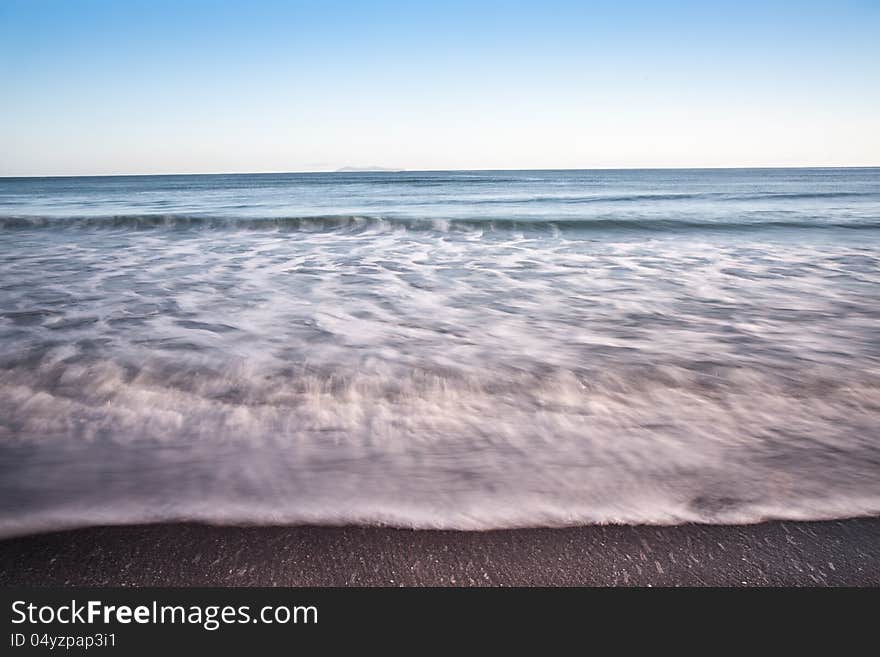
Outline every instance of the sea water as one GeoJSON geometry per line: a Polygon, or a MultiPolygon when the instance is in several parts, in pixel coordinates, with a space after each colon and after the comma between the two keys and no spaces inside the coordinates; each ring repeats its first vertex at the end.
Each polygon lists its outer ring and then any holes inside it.
{"type": "Polygon", "coordinates": [[[0,179],[0,535],[92,524],[184,520],[230,523],[353,523],[472,529],[593,523],[751,522],[769,518],[831,518],[880,513],[880,169],[740,169],[732,170],[410,172],[0,179]]]}

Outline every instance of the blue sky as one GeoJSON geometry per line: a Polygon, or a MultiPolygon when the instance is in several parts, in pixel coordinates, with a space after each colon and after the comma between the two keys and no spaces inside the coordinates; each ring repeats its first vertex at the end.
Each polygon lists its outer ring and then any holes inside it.
{"type": "Polygon", "coordinates": [[[300,2],[0,0],[0,175],[63,175],[133,173],[331,170],[345,166],[379,166],[416,169],[471,168],[589,168],[598,167],[880,165],[880,3],[875,0],[824,2],[486,2],[300,2]]]}

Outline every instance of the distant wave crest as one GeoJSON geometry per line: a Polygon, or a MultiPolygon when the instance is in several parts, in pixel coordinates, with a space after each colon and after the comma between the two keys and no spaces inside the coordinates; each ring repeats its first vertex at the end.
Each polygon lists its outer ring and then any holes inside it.
{"type": "Polygon", "coordinates": [[[621,218],[560,218],[528,219],[413,217],[366,215],[330,215],[275,217],[169,214],[128,214],[122,215],[64,217],[15,215],[0,216],[0,230],[63,229],[118,229],[236,230],[323,231],[341,230],[396,229],[436,231],[467,230],[608,231],[630,230],[639,231],[685,231],[695,229],[735,231],[792,228],[803,229],[835,229],[880,230],[880,221],[835,221],[741,217],[735,221],[679,219],[621,218]]]}
{"type": "Polygon", "coordinates": [[[447,204],[481,205],[536,203],[585,204],[620,203],[620,204],[650,202],[703,200],[714,202],[764,200],[805,200],[868,197],[877,196],[871,192],[858,192],[834,191],[832,192],[766,192],[746,193],[708,192],[686,193],[682,192],[660,193],[642,193],[610,195],[606,194],[540,195],[523,197],[465,198],[448,199],[447,204]]]}

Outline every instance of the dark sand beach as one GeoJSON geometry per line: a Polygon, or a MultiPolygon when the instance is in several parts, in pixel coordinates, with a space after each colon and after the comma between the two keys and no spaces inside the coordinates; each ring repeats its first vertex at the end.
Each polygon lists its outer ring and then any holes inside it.
{"type": "Polygon", "coordinates": [[[101,527],[13,538],[0,542],[0,585],[163,586],[398,586],[402,585],[503,586],[529,585],[750,586],[880,585],[880,517],[822,522],[774,522],[736,526],[691,525],[673,526],[590,526],[556,529],[525,529],[473,532],[408,530],[360,527],[226,527],[185,524],[101,527]]]}

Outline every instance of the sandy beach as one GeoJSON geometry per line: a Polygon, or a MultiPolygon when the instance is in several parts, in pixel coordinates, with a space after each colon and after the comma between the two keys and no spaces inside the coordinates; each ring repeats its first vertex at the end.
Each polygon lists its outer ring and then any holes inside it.
{"type": "Polygon", "coordinates": [[[641,586],[873,586],[880,585],[880,518],[819,522],[774,522],[737,526],[688,525],[663,527],[639,526],[590,526],[556,529],[527,529],[475,532],[427,531],[358,527],[225,527],[185,524],[101,527],[13,538],[0,542],[0,585],[7,586],[458,586],[626,585],[641,586]]]}

